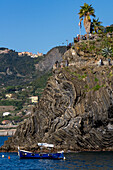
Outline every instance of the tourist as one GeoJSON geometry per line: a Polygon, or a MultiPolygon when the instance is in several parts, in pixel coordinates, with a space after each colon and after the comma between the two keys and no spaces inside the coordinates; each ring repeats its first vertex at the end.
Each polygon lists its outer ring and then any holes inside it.
{"type": "Polygon", "coordinates": [[[105,65],[103,63],[103,60],[101,58],[99,61],[99,66],[105,65]]]}
{"type": "Polygon", "coordinates": [[[111,64],[111,60],[112,59],[108,58],[108,63],[109,67],[111,64]]]}
{"type": "Polygon", "coordinates": [[[76,38],[78,37],[74,38],[74,43],[77,43],[78,42],[78,38],[76,38]]]}
{"type": "Polygon", "coordinates": [[[92,39],[92,35],[93,34],[89,33],[89,39],[92,39]]]}
{"type": "Polygon", "coordinates": [[[80,35],[78,33],[77,36],[78,42],[80,39],[80,35]]]}
{"type": "Polygon", "coordinates": [[[55,63],[57,68],[58,68],[59,64],[59,62],[57,60],[55,63]]]}
{"type": "Polygon", "coordinates": [[[65,67],[68,67],[69,63],[67,59],[65,62],[65,67]]]}
{"type": "Polygon", "coordinates": [[[85,34],[83,37],[82,35],[82,40],[86,40],[85,34]]]}
{"type": "Polygon", "coordinates": [[[65,67],[64,66],[63,62],[60,63],[61,68],[65,67]]]}
{"type": "Polygon", "coordinates": [[[53,66],[53,70],[55,70],[57,68],[55,63],[53,66]]]}

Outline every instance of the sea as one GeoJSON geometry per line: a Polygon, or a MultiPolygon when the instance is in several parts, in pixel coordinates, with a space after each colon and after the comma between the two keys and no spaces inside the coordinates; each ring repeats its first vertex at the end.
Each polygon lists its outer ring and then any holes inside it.
{"type": "MultiPolygon", "coordinates": [[[[67,153],[65,154],[66,160],[60,160],[34,159],[34,160],[32,159],[20,160],[17,153],[6,153],[2,152],[1,154],[0,152],[0,170],[66,170],[70,169],[75,170],[79,170],[77,169],[84,170],[86,169],[91,170],[109,170],[113,169],[113,152],[85,152],[71,153],[67,153]]],[[[0,146],[3,145],[5,140],[7,140],[8,137],[4,137],[0,136],[0,146]]]]}

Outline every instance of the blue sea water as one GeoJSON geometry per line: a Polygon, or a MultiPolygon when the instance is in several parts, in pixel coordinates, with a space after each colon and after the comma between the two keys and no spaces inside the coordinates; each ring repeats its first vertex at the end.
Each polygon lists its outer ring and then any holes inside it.
{"type": "MultiPolygon", "coordinates": [[[[70,169],[74,170],[78,169],[83,170],[87,169],[90,170],[109,170],[113,169],[113,152],[85,152],[73,153],[69,153],[65,154],[66,160],[53,160],[35,159],[34,160],[32,159],[20,160],[17,154],[18,153],[2,153],[4,152],[0,153],[0,170],[66,170],[70,169]],[[10,159],[8,159],[8,156],[10,156],[10,159]],[[1,156],[4,155],[4,157],[1,156]]],[[[4,141],[7,140],[7,137],[1,137],[0,135],[0,146],[3,145],[4,141]]]]}

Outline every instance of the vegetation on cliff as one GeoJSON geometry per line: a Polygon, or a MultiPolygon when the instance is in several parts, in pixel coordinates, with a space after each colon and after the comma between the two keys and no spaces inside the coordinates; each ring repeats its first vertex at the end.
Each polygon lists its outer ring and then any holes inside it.
{"type": "MultiPolygon", "coordinates": [[[[23,122],[19,125],[15,134],[13,137],[9,138],[1,148],[1,150],[11,151],[13,150],[17,150],[18,144],[19,146],[21,142],[21,147],[28,150],[38,150],[37,142],[44,142],[51,143],[55,144],[57,149],[64,149],[65,151],[72,150],[76,151],[77,150],[113,150],[113,62],[109,63],[106,58],[102,55],[104,50],[105,56],[110,56],[112,61],[113,39],[112,34],[100,33],[102,34],[92,34],[91,39],[75,42],[73,47],[66,51],[63,56],[63,61],[54,67],[53,71],[53,75],[48,79],[47,84],[44,90],[39,102],[33,109],[31,116],[27,120],[23,122]],[[100,59],[103,60],[103,65],[99,64],[100,59]],[[110,50],[105,51],[104,48],[109,48],[110,50]]],[[[89,27],[91,23],[89,17],[90,13],[94,15],[94,9],[86,4],[84,5],[90,10],[85,13],[81,15],[81,17],[85,16],[86,23],[89,22],[89,27]]],[[[45,70],[43,63],[40,67],[40,70],[45,70]]],[[[83,12],[84,7],[82,7],[81,13],[83,12]]],[[[87,33],[90,31],[86,31],[87,33]]]]}

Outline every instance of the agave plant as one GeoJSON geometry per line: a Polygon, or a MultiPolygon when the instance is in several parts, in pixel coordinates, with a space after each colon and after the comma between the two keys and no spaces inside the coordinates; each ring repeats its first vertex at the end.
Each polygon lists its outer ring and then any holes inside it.
{"type": "Polygon", "coordinates": [[[91,20],[90,17],[91,16],[95,17],[94,10],[92,6],[93,5],[89,5],[85,3],[84,2],[84,6],[80,6],[81,8],[79,14],[78,12],[79,16],[79,19],[84,18],[84,26],[87,34],[90,33],[91,20]]]}
{"type": "Polygon", "coordinates": [[[112,48],[111,47],[107,47],[103,49],[102,50],[102,55],[107,58],[107,57],[111,57],[113,55],[112,48]]]}

